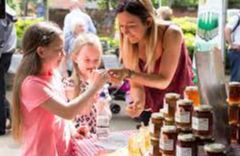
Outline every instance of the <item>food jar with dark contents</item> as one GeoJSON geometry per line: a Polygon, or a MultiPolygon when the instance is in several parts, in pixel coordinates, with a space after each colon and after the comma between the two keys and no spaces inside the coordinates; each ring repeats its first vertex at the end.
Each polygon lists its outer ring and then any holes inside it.
{"type": "Polygon", "coordinates": [[[238,126],[237,124],[231,124],[229,125],[230,129],[230,142],[233,143],[237,143],[238,141],[239,134],[237,133],[239,133],[238,126]]]}
{"type": "Polygon", "coordinates": [[[163,155],[171,155],[175,156],[176,146],[177,134],[176,127],[174,126],[164,126],[161,128],[160,143],[160,149],[163,155]]]}
{"type": "Polygon", "coordinates": [[[161,156],[160,150],[159,147],[159,138],[157,138],[151,137],[151,142],[152,148],[150,152],[151,152],[152,156],[161,156]]]}
{"type": "Polygon", "coordinates": [[[174,121],[174,119],[175,111],[177,99],[178,100],[180,99],[180,95],[176,93],[166,93],[164,99],[164,109],[167,117],[172,118],[173,118],[174,121]]]}
{"type": "Polygon", "coordinates": [[[157,113],[152,113],[149,125],[150,129],[150,132],[151,136],[156,137],[154,138],[159,138],[160,136],[160,130],[163,124],[164,116],[165,115],[161,112],[155,112],[157,113]]]}
{"type": "Polygon", "coordinates": [[[212,107],[209,105],[204,104],[206,105],[201,105],[197,107],[194,108],[192,119],[192,127],[194,135],[196,136],[208,138],[212,136],[213,126],[213,114],[212,107]]]}
{"type": "Polygon", "coordinates": [[[228,107],[228,120],[229,124],[233,124],[237,125],[237,124],[239,120],[239,105],[237,104],[229,104],[228,107]]]}
{"type": "Polygon", "coordinates": [[[179,134],[177,138],[176,152],[176,156],[197,156],[197,149],[196,140],[193,134],[179,134]]]}
{"type": "Polygon", "coordinates": [[[204,145],[214,143],[215,141],[215,139],[213,138],[208,138],[200,137],[196,137],[197,150],[198,156],[205,156],[204,151],[204,145]]]}
{"type": "Polygon", "coordinates": [[[240,82],[230,82],[228,87],[229,91],[228,96],[228,102],[229,104],[240,103],[240,82]]]}
{"type": "Polygon", "coordinates": [[[225,145],[218,143],[211,143],[213,144],[208,144],[204,145],[204,151],[207,156],[226,156],[225,145]]]}
{"type": "Polygon", "coordinates": [[[175,115],[175,124],[176,122],[177,129],[184,130],[191,130],[192,111],[193,109],[192,101],[187,99],[181,99],[177,101],[177,103],[175,115]]]}

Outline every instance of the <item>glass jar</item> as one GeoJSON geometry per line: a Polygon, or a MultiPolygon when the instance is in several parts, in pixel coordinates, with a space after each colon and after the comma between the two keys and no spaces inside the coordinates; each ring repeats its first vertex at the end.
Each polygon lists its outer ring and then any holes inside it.
{"type": "Polygon", "coordinates": [[[192,127],[191,123],[192,117],[192,109],[193,111],[192,101],[187,99],[181,99],[177,101],[177,105],[175,115],[175,121],[177,128],[177,129],[185,131],[186,130],[191,130],[191,125],[192,127]]]}
{"type": "Polygon", "coordinates": [[[162,152],[162,154],[173,155],[175,155],[176,147],[175,148],[177,138],[177,134],[176,127],[174,126],[163,126],[161,129],[160,142],[159,140],[160,144],[160,149],[162,152]]]}
{"type": "Polygon", "coordinates": [[[187,99],[192,100],[194,106],[199,106],[200,104],[200,97],[199,93],[198,88],[197,86],[187,86],[184,91],[184,98],[187,99]]]}
{"type": "Polygon", "coordinates": [[[195,138],[193,134],[179,134],[177,138],[176,155],[177,156],[197,156],[197,147],[195,142],[195,138]]]}
{"type": "Polygon", "coordinates": [[[181,99],[180,98],[180,95],[176,93],[166,93],[164,99],[164,110],[167,117],[172,118],[173,118],[174,121],[175,109],[177,100],[181,99]]]}
{"type": "Polygon", "coordinates": [[[213,138],[206,138],[196,137],[197,150],[198,156],[202,156],[204,153],[204,145],[206,144],[210,144],[215,142],[215,139],[213,138]]]}
{"type": "Polygon", "coordinates": [[[204,150],[207,155],[208,156],[226,156],[225,147],[225,145],[217,143],[214,143],[210,144],[204,145],[204,150]]]}
{"type": "Polygon", "coordinates": [[[238,105],[239,104],[229,104],[228,107],[228,121],[230,125],[235,124],[236,126],[239,120],[239,109],[240,109],[238,105]]]}
{"type": "Polygon", "coordinates": [[[239,134],[237,133],[239,133],[238,130],[238,125],[234,124],[230,124],[229,127],[230,125],[230,142],[233,143],[237,143],[238,141],[239,134]]]}
{"type": "Polygon", "coordinates": [[[150,132],[151,136],[156,137],[154,138],[159,138],[160,136],[160,130],[163,124],[164,116],[165,115],[161,112],[156,112],[158,113],[152,113],[149,126],[150,128],[150,132]]]}
{"type": "Polygon", "coordinates": [[[213,114],[212,107],[209,105],[204,104],[206,105],[201,105],[197,107],[194,108],[192,120],[192,127],[194,135],[196,136],[208,138],[212,137],[213,125],[213,114]]]}
{"type": "Polygon", "coordinates": [[[236,103],[240,103],[240,82],[229,82],[229,86],[228,87],[229,91],[228,96],[228,103],[231,104],[236,103]]]}
{"type": "Polygon", "coordinates": [[[163,125],[174,125],[174,123],[175,123],[173,118],[169,117],[164,116],[166,117],[164,117],[163,125]]]}
{"type": "Polygon", "coordinates": [[[156,138],[152,137],[151,140],[152,149],[151,152],[152,156],[160,156],[159,142],[159,138],[156,138]]]}

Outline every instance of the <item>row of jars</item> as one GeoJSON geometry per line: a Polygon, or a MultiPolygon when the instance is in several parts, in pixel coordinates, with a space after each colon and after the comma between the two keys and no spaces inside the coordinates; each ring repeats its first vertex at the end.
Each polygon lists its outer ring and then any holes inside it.
{"type": "Polygon", "coordinates": [[[177,130],[175,126],[171,126],[167,125],[168,126],[163,126],[161,130],[160,139],[157,139],[153,137],[151,138],[152,150],[152,156],[202,156],[200,155],[209,156],[224,156],[226,155],[225,150],[225,146],[221,144],[215,143],[213,143],[215,139],[205,139],[197,137],[190,133],[188,134],[177,134],[177,130]]]}
{"type": "MultiPolygon", "coordinates": [[[[150,130],[152,137],[153,155],[160,155],[159,150],[163,154],[171,155],[176,152],[177,156],[181,156],[182,155],[187,156],[185,150],[190,151],[190,146],[187,150],[184,146],[182,150],[180,147],[172,145],[176,142],[179,142],[179,144],[184,143],[184,141],[188,144],[192,146],[196,145],[195,140],[195,136],[196,137],[201,146],[206,143],[212,142],[212,135],[213,115],[212,108],[208,105],[200,105],[193,108],[193,104],[191,100],[185,99],[180,99],[180,94],[170,93],[166,93],[164,101],[164,108],[160,110],[160,112],[152,114],[151,119],[150,126],[150,130]],[[169,133],[173,132],[173,139],[168,140],[165,133],[169,133]],[[176,139],[177,134],[182,134],[178,136],[178,139],[176,139]],[[177,147],[177,152],[175,148],[175,147],[177,147]]],[[[192,147],[191,155],[196,155],[196,148],[192,147]]]]}

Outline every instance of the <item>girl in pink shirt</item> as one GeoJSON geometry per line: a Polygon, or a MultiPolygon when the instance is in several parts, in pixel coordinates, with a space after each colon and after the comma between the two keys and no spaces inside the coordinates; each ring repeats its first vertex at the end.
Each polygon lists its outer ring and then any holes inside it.
{"type": "Polygon", "coordinates": [[[70,102],[67,101],[62,83],[62,79],[60,75],[55,72],[59,65],[64,55],[63,46],[63,37],[62,32],[59,27],[52,23],[42,22],[28,28],[24,35],[22,44],[24,56],[15,78],[13,92],[13,123],[12,121],[13,135],[14,139],[22,143],[22,151],[21,155],[26,156],[67,156],[71,155],[71,139],[69,127],[64,119],[73,119],[77,114],[81,114],[84,109],[92,107],[92,98],[104,84],[107,78],[107,74],[105,71],[99,72],[93,71],[90,76],[91,84],[85,92],[70,102]]]}

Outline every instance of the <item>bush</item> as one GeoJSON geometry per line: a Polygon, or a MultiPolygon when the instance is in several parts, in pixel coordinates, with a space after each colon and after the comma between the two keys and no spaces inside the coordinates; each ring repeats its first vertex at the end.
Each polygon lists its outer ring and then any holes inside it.
{"type": "Polygon", "coordinates": [[[23,19],[18,19],[18,21],[16,23],[17,40],[17,48],[21,48],[21,42],[23,35],[25,31],[30,25],[43,21],[43,18],[36,18],[34,19],[30,18],[27,18],[23,19]]]}
{"type": "Polygon", "coordinates": [[[175,18],[174,17],[173,22],[176,24],[180,26],[184,34],[184,36],[185,42],[189,52],[189,54],[191,57],[192,58],[194,54],[195,48],[195,39],[197,27],[196,20],[197,22],[196,18],[188,17],[184,17],[182,18],[175,18]]]}

